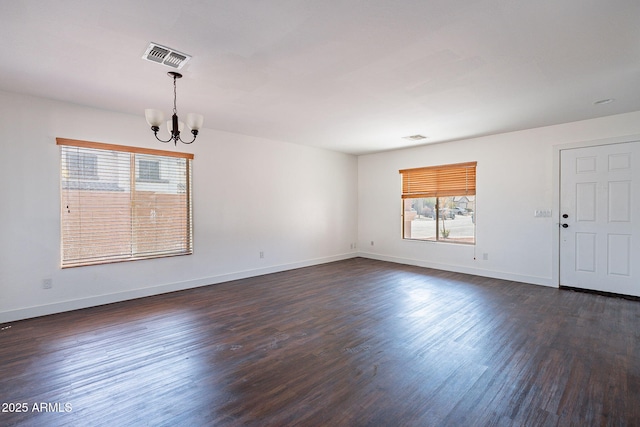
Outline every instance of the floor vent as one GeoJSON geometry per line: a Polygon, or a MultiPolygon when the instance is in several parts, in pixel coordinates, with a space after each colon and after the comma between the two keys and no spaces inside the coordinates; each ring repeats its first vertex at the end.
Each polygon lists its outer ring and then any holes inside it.
{"type": "Polygon", "coordinates": [[[191,57],[191,56],[177,51],[171,48],[154,43],[150,43],[141,59],[162,64],[174,69],[181,69],[191,57]]]}

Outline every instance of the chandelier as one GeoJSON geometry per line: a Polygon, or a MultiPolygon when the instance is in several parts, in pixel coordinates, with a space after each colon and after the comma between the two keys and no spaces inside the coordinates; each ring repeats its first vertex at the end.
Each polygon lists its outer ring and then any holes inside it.
{"type": "Polygon", "coordinates": [[[176,100],[177,96],[176,85],[176,80],[182,78],[182,74],[171,71],[166,74],[173,78],[174,93],[173,112],[172,119],[167,122],[167,126],[170,136],[168,140],[163,140],[158,137],[158,133],[160,126],[164,120],[164,115],[162,111],[154,109],[145,109],[145,117],[147,122],[150,126],[157,140],[164,143],[174,141],[174,146],[179,141],[185,144],[190,144],[194,142],[203,124],[203,115],[191,113],[187,114],[186,121],[187,127],[191,129],[193,137],[192,141],[186,141],[181,138],[181,133],[184,128],[184,123],[179,121],[177,113],[176,100]]]}

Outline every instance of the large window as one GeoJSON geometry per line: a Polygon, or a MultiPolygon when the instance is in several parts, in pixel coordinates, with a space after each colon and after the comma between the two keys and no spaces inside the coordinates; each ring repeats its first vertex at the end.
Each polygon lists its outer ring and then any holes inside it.
{"type": "Polygon", "coordinates": [[[61,266],[67,267],[186,254],[192,254],[192,239],[191,154],[119,146],[58,138],[57,143],[61,148],[61,266]]]}
{"type": "Polygon", "coordinates": [[[465,163],[421,168],[400,170],[402,177],[402,206],[403,226],[402,235],[404,239],[435,241],[441,241],[453,243],[475,244],[475,225],[476,209],[475,205],[476,183],[476,162],[465,163]]]}

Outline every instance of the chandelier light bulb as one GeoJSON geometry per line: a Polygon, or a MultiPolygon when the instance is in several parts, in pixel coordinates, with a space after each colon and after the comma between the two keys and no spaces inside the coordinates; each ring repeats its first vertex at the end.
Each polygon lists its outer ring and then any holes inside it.
{"type": "Polygon", "coordinates": [[[201,129],[203,124],[204,118],[202,115],[194,113],[189,113],[186,118],[187,126],[191,129],[196,131],[201,129]]]}
{"type": "Polygon", "coordinates": [[[164,115],[162,111],[155,109],[145,109],[145,117],[148,124],[152,127],[159,127],[160,125],[164,120],[164,115]]]}

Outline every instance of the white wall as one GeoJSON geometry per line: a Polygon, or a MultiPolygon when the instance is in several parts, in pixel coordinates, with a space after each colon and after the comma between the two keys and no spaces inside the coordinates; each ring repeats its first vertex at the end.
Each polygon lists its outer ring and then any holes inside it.
{"type": "Polygon", "coordinates": [[[533,218],[534,209],[552,209],[557,217],[557,154],[559,146],[640,133],[640,112],[486,137],[356,157],[302,146],[204,129],[195,144],[176,148],[194,153],[194,255],[60,270],[59,263],[59,151],[54,138],[61,137],[152,148],[175,149],[155,141],[141,116],[126,115],[0,91],[0,323],[35,316],[336,260],[357,255],[350,245],[358,241],[358,255],[387,260],[551,286],[556,286],[557,218],[533,218]],[[477,245],[471,246],[409,241],[400,239],[400,169],[469,161],[478,161],[477,245]],[[53,289],[42,289],[42,280],[51,278],[53,289]]]}
{"type": "Polygon", "coordinates": [[[66,269],[59,269],[59,148],[55,144],[55,137],[173,150],[173,146],[156,142],[142,115],[132,116],[0,91],[0,323],[45,314],[299,267],[356,256],[351,246],[357,239],[357,159],[353,156],[291,144],[204,129],[193,146],[179,146],[177,150],[194,153],[194,255],[66,269]],[[53,279],[53,289],[42,289],[42,279],[53,279]]]}
{"type": "Polygon", "coordinates": [[[362,256],[379,259],[549,286],[557,286],[558,203],[557,196],[558,177],[557,162],[558,150],[563,146],[572,146],[591,141],[630,135],[629,140],[636,139],[640,131],[640,112],[454,142],[361,156],[358,160],[359,201],[358,218],[359,233],[358,248],[362,256]],[[400,169],[464,162],[477,161],[477,221],[475,246],[405,240],[401,239],[400,169]],[[553,218],[534,218],[534,210],[553,209],[553,218]],[[486,252],[488,259],[482,260],[486,252]]]}

